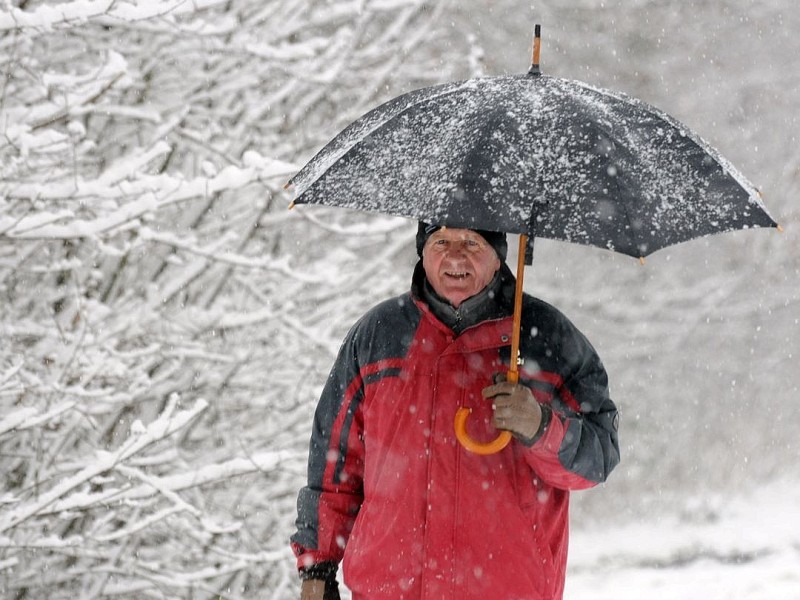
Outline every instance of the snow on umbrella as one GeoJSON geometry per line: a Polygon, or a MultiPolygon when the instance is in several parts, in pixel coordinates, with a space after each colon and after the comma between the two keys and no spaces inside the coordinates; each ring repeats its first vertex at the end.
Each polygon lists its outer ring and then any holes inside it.
{"type": "MultiPolygon", "coordinates": [[[[691,130],[661,111],[633,97],[574,81],[539,74],[539,29],[537,25],[532,66],[526,75],[478,78],[419,89],[390,100],[349,125],[304,166],[288,183],[296,188],[295,204],[324,204],[412,218],[445,226],[520,234],[520,261],[517,278],[519,300],[529,239],[540,237],[600,247],[642,259],[659,249],[710,234],[755,227],[778,227],[763,205],[759,191],[724,158],[691,130]]],[[[510,379],[515,382],[519,328],[516,320],[510,379]]]]}

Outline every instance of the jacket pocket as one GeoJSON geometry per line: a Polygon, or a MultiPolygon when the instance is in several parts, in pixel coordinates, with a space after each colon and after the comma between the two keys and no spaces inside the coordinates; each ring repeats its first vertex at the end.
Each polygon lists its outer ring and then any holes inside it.
{"type": "Polygon", "coordinates": [[[560,521],[559,510],[554,510],[552,494],[553,490],[534,473],[529,471],[526,478],[521,482],[518,491],[520,507],[527,524],[535,546],[537,554],[536,559],[543,572],[551,572],[554,567],[554,556],[550,538],[554,525],[560,521]]]}

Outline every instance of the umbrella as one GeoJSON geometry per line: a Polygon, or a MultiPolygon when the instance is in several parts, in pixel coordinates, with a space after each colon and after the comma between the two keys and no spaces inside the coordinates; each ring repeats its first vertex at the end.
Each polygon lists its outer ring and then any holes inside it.
{"type": "Polygon", "coordinates": [[[539,68],[540,28],[536,26],[532,66],[525,75],[477,78],[419,89],[392,99],[350,124],[321,150],[286,184],[295,186],[295,204],[323,204],[407,217],[457,228],[479,229],[521,234],[510,380],[516,381],[524,263],[530,264],[532,239],[541,237],[600,247],[641,259],[662,248],[706,235],[755,227],[779,227],[766,211],[759,191],[730,163],[698,135],[667,114],[636,98],[576,81],[542,75],[539,68]]]}

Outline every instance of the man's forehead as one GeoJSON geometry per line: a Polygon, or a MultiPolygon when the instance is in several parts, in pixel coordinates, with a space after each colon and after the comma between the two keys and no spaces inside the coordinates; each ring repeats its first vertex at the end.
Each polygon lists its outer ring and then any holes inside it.
{"type": "Polygon", "coordinates": [[[480,234],[475,231],[467,229],[461,229],[455,228],[443,227],[432,233],[428,240],[437,239],[444,239],[457,240],[461,239],[466,240],[476,240],[485,242],[485,240],[480,234]]]}

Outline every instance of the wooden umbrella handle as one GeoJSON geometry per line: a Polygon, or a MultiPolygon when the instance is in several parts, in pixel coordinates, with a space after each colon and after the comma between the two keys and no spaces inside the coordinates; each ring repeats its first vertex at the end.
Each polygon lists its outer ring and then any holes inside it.
{"type": "Polygon", "coordinates": [[[500,451],[508,445],[512,438],[512,434],[508,431],[502,431],[493,441],[484,443],[476,441],[470,437],[466,430],[466,425],[467,419],[472,409],[466,407],[462,407],[457,410],[454,422],[454,426],[456,437],[463,447],[470,452],[481,455],[487,455],[496,453],[500,451]]]}

